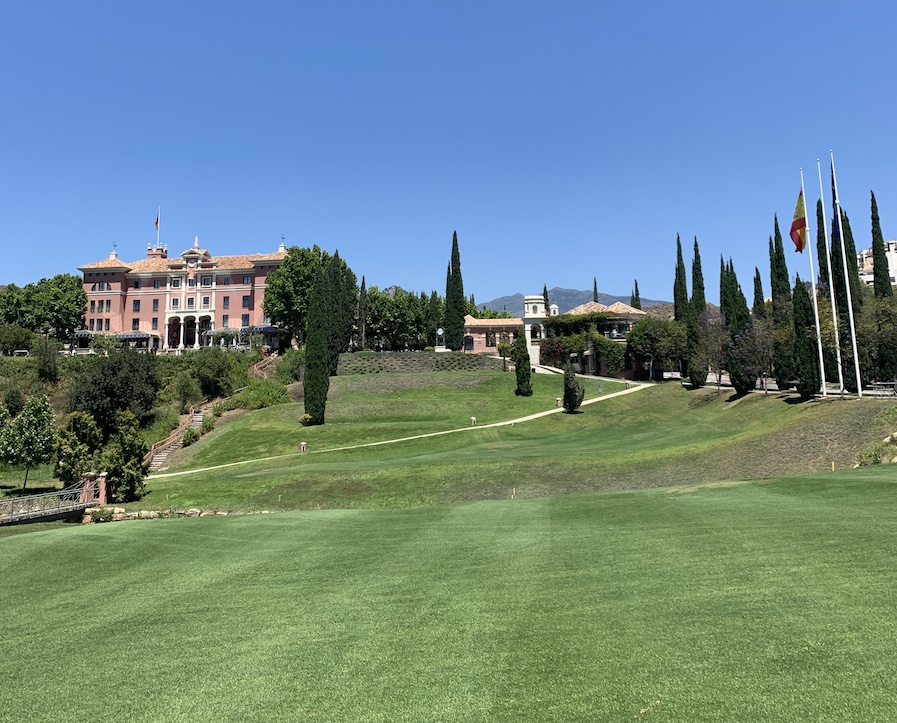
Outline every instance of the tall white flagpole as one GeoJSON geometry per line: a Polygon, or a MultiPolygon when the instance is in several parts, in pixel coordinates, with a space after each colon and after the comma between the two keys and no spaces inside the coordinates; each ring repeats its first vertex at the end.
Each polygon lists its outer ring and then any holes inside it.
{"type": "MultiPolygon", "coordinates": [[[[852,350],[853,354],[858,396],[862,397],[862,391],[857,348],[850,279],[850,271],[847,263],[840,204],[837,186],[833,155],[830,150],[832,169],[832,180],[835,197],[835,205],[841,243],[841,252],[843,264],[851,334],[852,350]]],[[[855,266],[857,262],[855,258],[851,261],[855,266]]]]}
{"type": "MultiPolygon", "coordinates": [[[[827,392],[825,380],[825,373],[818,306],[815,272],[812,258],[813,254],[811,249],[808,254],[811,276],[811,283],[813,304],[816,329],[817,346],[821,378],[821,391],[823,396],[827,396],[827,392]]],[[[801,183],[801,196],[804,208],[805,224],[805,235],[806,241],[805,246],[809,245],[809,227],[807,222],[806,193],[805,195],[803,172],[801,167],[800,171],[801,183]]]]}
{"type": "Polygon", "coordinates": [[[830,242],[827,228],[826,215],[824,209],[824,203],[825,195],[822,181],[820,160],[817,158],[817,165],[820,188],[820,198],[823,202],[823,213],[822,215],[825,240],[826,254],[828,273],[828,282],[834,332],[834,336],[839,383],[839,393],[843,395],[845,388],[843,377],[843,366],[840,348],[839,327],[833,281],[830,242]]]}

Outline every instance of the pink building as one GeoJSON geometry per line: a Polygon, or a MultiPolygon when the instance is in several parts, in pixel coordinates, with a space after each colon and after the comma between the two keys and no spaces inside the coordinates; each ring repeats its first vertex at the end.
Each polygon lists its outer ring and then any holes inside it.
{"type": "Polygon", "coordinates": [[[200,246],[197,236],[192,247],[176,257],[168,258],[167,247],[148,247],[146,258],[130,263],[122,262],[114,250],[109,258],[79,267],[88,299],[83,328],[77,335],[84,337],[100,334],[116,336],[146,348],[171,349],[197,348],[211,344],[212,333],[223,330],[275,332],[262,308],[267,276],[280,265],[286,254],[283,243],[276,253],[216,257],[200,246]]]}

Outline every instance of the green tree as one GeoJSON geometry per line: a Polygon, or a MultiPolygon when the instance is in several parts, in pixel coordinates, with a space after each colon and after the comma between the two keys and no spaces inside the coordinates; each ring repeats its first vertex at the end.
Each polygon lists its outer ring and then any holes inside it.
{"type": "Polygon", "coordinates": [[[53,475],[69,486],[83,479],[84,475],[95,467],[96,456],[102,445],[102,434],[91,416],[82,412],[76,412],[71,415],[65,428],[59,432],[56,445],[56,462],[53,475]]]}
{"type": "Polygon", "coordinates": [[[650,380],[654,380],[654,370],[658,362],[668,359],[678,352],[682,351],[686,339],[685,326],[680,322],[652,317],[648,317],[638,321],[628,333],[626,339],[629,352],[634,358],[647,364],[650,380]]]}
{"type": "Polygon", "coordinates": [[[0,435],[0,458],[12,467],[25,467],[25,475],[22,490],[25,490],[30,469],[35,466],[49,462],[53,456],[56,440],[55,420],[48,398],[44,395],[39,395],[28,400],[20,414],[5,424],[0,435]]]}
{"type": "Polygon", "coordinates": [[[733,264],[731,260],[723,269],[720,285],[721,308],[730,336],[730,341],[726,357],[726,367],[729,373],[730,380],[737,394],[744,395],[755,387],[759,373],[753,360],[744,352],[747,347],[747,333],[751,327],[751,320],[746,300],[737,279],[733,264]]]}
{"type": "Polygon", "coordinates": [[[263,307],[273,323],[285,329],[301,343],[305,342],[306,337],[310,300],[317,273],[325,254],[316,244],[312,249],[293,246],[289,248],[280,266],[268,275],[263,307]]]}
{"type": "Polygon", "coordinates": [[[21,391],[18,387],[10,387],[5,392],[3,402],[6,409],[10,417],[16,417],[23,409],[26,401],[21,391]]]}
{"type": "Polygon", "coordinates": [[[179,402],[179,410],[181,414],[186,413],[191,405],[202,400],[203,396],[200,386],[196,379],[190,371],[186,369],[182,369],[176,376],[174,382],[174,390],[179,402]]]}
{"type": "Polygon", "coordinates": [[[530,397],[533,393],[531,379],[531,367],[525,333],[521,332],[514,341],[512,352],[512,362],[514,363],[516,376],[516,383],[515,395],[530,397]]]}
{"type": "Polygon", "coordinates": [[[597,277],[593,277],[593,302],[599,303],[598,291],[597,284],[597,277]]]}
{"type": "Polygon", "coordinates": [[[797,275],[793,294],[794,304],[793,320],[795,333],[794,352],[795,369],[797,381],[797,390],[802,399],[809,399],[820,391],[821,383],[815,333],[815,325],[811,301],[806,288],[797,275]]]}
{"type": "Polygon", "coordinates": [[[0,354],[7,355],[11,355],[15,350],[30,349],[33,341],[34,336],[33,332],[15,324],[5,324],[0,327],[0,354]]]}
{"type": "Polygon", "coordinates": [[[75,330],[81,327],[87,302],[81,277],[70,274],[59,274],[49,279],[43,278],[35,284],[28,284],[22,290],[20,301],[22,305],[22,325],[39,334],[51,336],[58,340],[64,340],[71,337],[75,330]]]}
{"type": "Polygon", "coordinates": [[[326,403],[330,380],[329,334],[328,319],[329,310],[327,306],[331,294],[330,287],[330,275],[325,269],[321,269],[315,284],[308,316],[308,339],[306,349],[306,368],[303,383],[305,413],[310,417],[309,425],[321,425],[325,423],[326,403]]]}
{"type": "Polygon", "coordinates": [[[139,428],[137,418],[130,412],[124,411],[117,414],[115,432],[100,457],[100,465],[107,474],[108,491],[113,501],[124,503],[138,499],[145,494],[144,480],[149,467],[142,462],[149,448],[139,428]]]}
{"type": "Polygon", "coordinates": [[[454,350],[460,350],[463,344],[464,326],[464,318],[466,308],[457,235],[456,230],[453,235],[451,258],[448,269],[445,302],[445,343],[448,348],[454,350]]]}
{"type": "MultiPolygon", "coordinates": [[[[202,396],[211,399],[227,396],[233,391],[234,385],[234,355],[219,347],[211,346],[200,349],[189,356],[190,362],[190,373],[197,383],[202,396]]],[[[190,401],[198,401],[196,398],[190,401]]]]}
{"type": "Polygon", "coordinates": [[[863,376],[874,380],[892,380],[897,378],[897,296],[876,298],[865,306],[857,330],[858,336],[864,340],[863,346],[867,351],[867,368],[863,370],[863,376]]]}
{"type": "Polygon", "coordinates": [[[637,279],[634,282],[632,293],[631,291],[630,306],[637,309],[642,309],[637,279]]]}
{"type": "Polygon", "coordinates": [[[571,361],[568,359],[564,366],[564,385],[563,406],[566,413],[573,413],[578,410],[582,403],[585,393],[582,385],[577,378],[571,361]]]}
{"type": "Polygon", "coordinates": [[[543,290],[544,312],[547,317],[549,314],[550,303],[548,294],[547,285],[543,285],[543,290]]]}
{"type": "Polygon", "coordinates": [[[117,413],[128,409],[140,420],[151,411],[157,392],[161,389],[161,378],[157,356],[142,354],[128,348],[110,352],[108,356],[91,356],[84,359],[80,370],[72,380],[69,404],[69,411],[84,411],[92,416],[106,439],[115,431],[117,413]]]}
{"type": "Polygon", "coordinates": [[[873,278],[874,294],[876,298],[893,297],[893,291],[890,279],[890,274],[875,196],[873,191],[871,197],[872,250],[873,256],[873,278]]]}

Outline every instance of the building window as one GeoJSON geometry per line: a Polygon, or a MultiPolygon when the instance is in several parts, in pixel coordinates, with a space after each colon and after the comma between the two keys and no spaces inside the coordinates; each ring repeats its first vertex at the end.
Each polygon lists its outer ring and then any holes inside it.
{"type": "Polygon", "coordinates": [[[249,314],[243,314],[242,317],[241,322],[243,327],[248,327],[249,325],[249,314]]]}
{"type": "Polygon", "coordinates": [[[244,295],[242,298],[242,308],[250,308],[250,302],[251,298],[250,295],[244,295]]]}
{"type": "Polygon", "coordinates": [[[188,297],[187,300],[187,308],[189,309],[193,309],[195,305],[195,299],[192,297],[188,297]]]}
{"type": "Polygon", "coordinates": [[[171,287],[174,288],[180,288],[181,284],[181,279],[179,278],[173,278],[171,281],[171,287]]]}
{"type": "Polygon", "coordinates": [[[141,287],[141,282],[139,279],[135,279],[133,283],[133,288],[136,289],[140,289],[141,287]]]}
{"type": "Polygon", "coordinates": [[[135,318],[136,319],[132,319],[132,331],[139,331],[139,319],[135,318]]]}
{"type": "Polygon", "coordinates": [[[106,318],[104,322],[104,330],[109,332],[110,328],[110,319],[106,318]]]}
{"type": "Polygon", "coordinates": [[[491,331],[486,331],[486,347],[496,347],[496,333],[491,331]]]}
{"type": "Polygon", "coordinates": [[[152,311],[154,312],[158,312],[159,310],[159,300],[160,299],[156,298],[152,300],[152,311]]]}
{"type": "Polygon", "coordinates": [[[204,287],[211,287],[212,283],[212,279],[210,276],[206,276],[201,278],[201,285],[204,287]]]}
{"type": "Polygon", "coordinates": [[[158,330],[158,317],[153,317],[151,321],[151,326],[152,330],[158,330]]]}
{"type": "Polygon", "coordinates": [[[229,315],[223,315],[222,318],[222,328],[223,328],[227,329],[229,325],[229,315]]]}
{"type": "Polygon", "coordinates": [[[94,331],[95,327],[95,324],[94,319],[90,319],[89,322],[89,329],[90,331],[94,331]]]}
{"type": "Polygon", "coordinates": [[[161,288],[161,280],[159,279],[154,279],[153,282],[153,288],[157,289],[161,288]]]}
{"type": "Polygon", "coordinates": [[[174,311],[175,310],[179,309],[179,299],[174,297],[171,301],[171,307],[174,311]]]}
{"type": "Polygon", "coordinates": [[[231,284],[231,279],[228,275],[227,277],[223,277],[218,280],[221,285],[228,286],[231,284]]]}
{"type": "Polygon", "coordinates": [[[224,309],[229,309],[229,296],[224,296],[222,301],[222,305],[224,309]]]}
{"type": "Polygon", "coordinates": [[[210,297],[208,296],[203,296],[202,299],[202,308],[207,309],[210,307],[210,297]]]}
{"type": "Polygon", "coordinates": [[[196,281],[195,277],[190,277],[192,278],[188,278],[188,287],[193,289],[196,285],[196,281]]]}
{"type": "Polygon", "coordinates": [[[250,276],[244,276],[243,279],[243,284],[246,285],[251,285],[252,283],[252,277],[250,276]]]}
{"type": "Polygon", "coordinates": [[[91,313],[95,313],[95,310],[96,304],[95,300],[91,300],[90,303],[90,307],[89,312],[91,313]]]}
{"type": "Polygon", "coordinates": [[[111,300],[107,298],[105,305],[105,309],[107,313],[111,313],[111,300]]]}
{"type": "Polygon", "coordinates": [[[132,305],[132,309],[134,313],[139,313],[140,311],[140,300],[133,300],[132,305]]]}

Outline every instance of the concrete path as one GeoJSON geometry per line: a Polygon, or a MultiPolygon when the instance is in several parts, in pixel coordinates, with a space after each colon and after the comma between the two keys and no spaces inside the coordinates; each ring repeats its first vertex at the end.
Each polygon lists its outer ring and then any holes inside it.
{"type": "MultiPolygon", "coordinates": [[[[471,426],[393,439],[325,449],[306,452],[296,452],[230,463],[202,468],[169,473],[151,474],[146,479],[151,480],[193,474],[249,464],[294,457],[302,455],[344,451],[368,447],[372,447],[452,434],[513,425],[533,420],[553,414],[564,412],[563,407],[555,407],[548,410],[509,420],[475,426],[471,426]]],[[[589,399],[583,401],[582,406],[585,406],[633,393],[653,385],[633,382],[630,388],[589,399]]],[[[608,382],[619,382],[619,379],[607,379],[608,382]]],[[[593,376],[588,376],[592,380],[602,380],[593,376]]]]}

